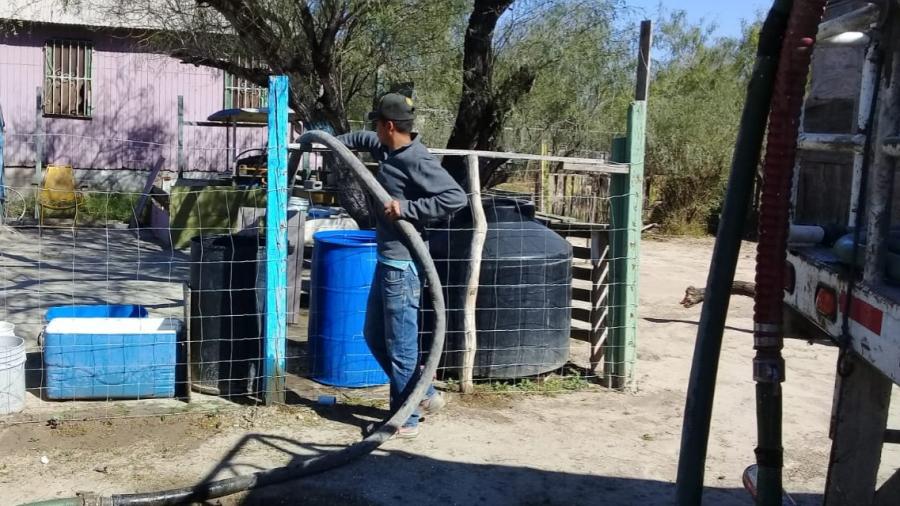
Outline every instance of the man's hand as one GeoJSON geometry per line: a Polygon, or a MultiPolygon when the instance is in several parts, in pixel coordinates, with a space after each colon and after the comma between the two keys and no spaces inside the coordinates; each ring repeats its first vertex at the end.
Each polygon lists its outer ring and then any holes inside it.
{"type": "Polygon", "coordinates": [[[395,221],[401,218],[401,208],[400,201],[396,200],[392,200],[386,204],[384,209],[385,215],[390,221],[395,221]]]}

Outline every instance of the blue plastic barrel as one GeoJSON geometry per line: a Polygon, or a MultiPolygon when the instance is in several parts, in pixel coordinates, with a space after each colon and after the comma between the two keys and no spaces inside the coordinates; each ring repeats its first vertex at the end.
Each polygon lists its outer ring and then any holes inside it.
{"type": "Polygon", "coordinates": [[[366,307],[377,260],[374,230],[334,230],[315,233],[312,264],[309,330],[310,366],[313,380],[324,384],[342,387],[362,387],[385,384],[389,380],[372,355],[363,335],[366,307]]]}
{"type": "Polygon", "coordinates": [[[49,322],[56,318],[147,318],[148,312],[143,306],[126,304],[99,304],[97,305],[75,305],[55,306],[48,308],[45,314],[45,320],[49,322]]]}

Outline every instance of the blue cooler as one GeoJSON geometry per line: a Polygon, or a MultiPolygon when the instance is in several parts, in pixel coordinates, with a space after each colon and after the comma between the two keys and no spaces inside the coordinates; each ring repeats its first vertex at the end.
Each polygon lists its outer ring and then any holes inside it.
{"type": "Polygon", "coordinates": [[[43,342],[43,358],[46,375],[46,397],[53,400],[170,398],[175,396],[177,336],[182,324],[174,318],[76,318],[54,317],[45,328],[43,342]]]}

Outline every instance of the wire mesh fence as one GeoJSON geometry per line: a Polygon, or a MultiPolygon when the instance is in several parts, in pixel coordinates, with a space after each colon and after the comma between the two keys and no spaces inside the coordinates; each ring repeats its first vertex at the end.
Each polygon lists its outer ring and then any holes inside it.
{"type": "MultiPolygon", "coordinates": [[[[176,178],[176,168],[160,163],[162,170],[139,173],[149,182],[123,189],[121,182],[135,175],[114,173],[91,179],[91,173],[64,165],[46,165],[41,184],[12,184],[7,173],[0,240],[0,319],[14,326],[12,333],[24,341],[24,392],[8,397],[0,412],[7,423],[73,418],[105,418],[181,413],[266,403],[273,376],[268,365],[267,314],[283,310],[288,338],[278,354],[285,361],[278,385],[288,403],[342,402],[347,399],[387,400],[387,376],[364,338],[377,260],[374,232],[359,228],[333,194],[332,166],[309,154],[297,158],[299,176],[283,188],[267,188],[264,167],[250,176],[220,164],[224,150],[267,150],[257,137],[247,137],[242,146],[152,143],[159,153],[182,149],[195,178],[176,178]],[[288,193],[287,232],[283,284],[266,286],[273,263],[266,248],[267,203],[274,190],[288,193]],[[273,308],[269,293],[286,292],[285,308],[273,308]]],[[[622,292],[635,284],[623,274],[636,260],[636,249],[622,249],[628,227],[615,209],[636,196],[613,183],[613,178],[627,176],[628,165],[609,162],[599,159],[618,172],[611,174],[564,162],[508,160],[501,167],[510,174],[505,184],[484,190],[482,203],[487,223],[475,308],[474,383],[478,393],[541,393],[626,384],[634,363],[633,342],[626,342],[622,292]]],[[[458,390],[468,348],[465,343],[466,306],[473,231],[473,214],[465,209],[448,220],[423,227],[442,282],[447,306],[448,332],[435,384],[449,391],[458,390]]],[[[382,298],[398,296],[417,311],[416,321],[404,322],[419,331],[420,354],[430,346],[433,317],[427,295],[430,287],[416,280],[407,286],[380,286],[382,298]]],[[[86,139],[79,149],[105,152],[138,144],[134,139],[86,139]]],[[[33,134],[6,132],[6,149],[26,150],[40,143],[33,134]]],[[[42,133],[43,146],[72,142],[69,134],[42,133]]]]}

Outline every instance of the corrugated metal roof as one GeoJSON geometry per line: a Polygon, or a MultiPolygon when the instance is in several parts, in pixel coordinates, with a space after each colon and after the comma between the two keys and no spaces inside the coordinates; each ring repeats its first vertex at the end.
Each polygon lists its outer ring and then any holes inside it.
{"type": "Polygon", "coordinates": [[[0,19],[17,21],[114,28],[141,28],[145,29],[162,28],[147,15],[148,9],[135,8],[140,4],[147,8],[158,0],[141,0],[127,4],[130,9],[127,13],[115,8],[123,3],[116,0],[61,0],[0,0],[0,19]]]}

